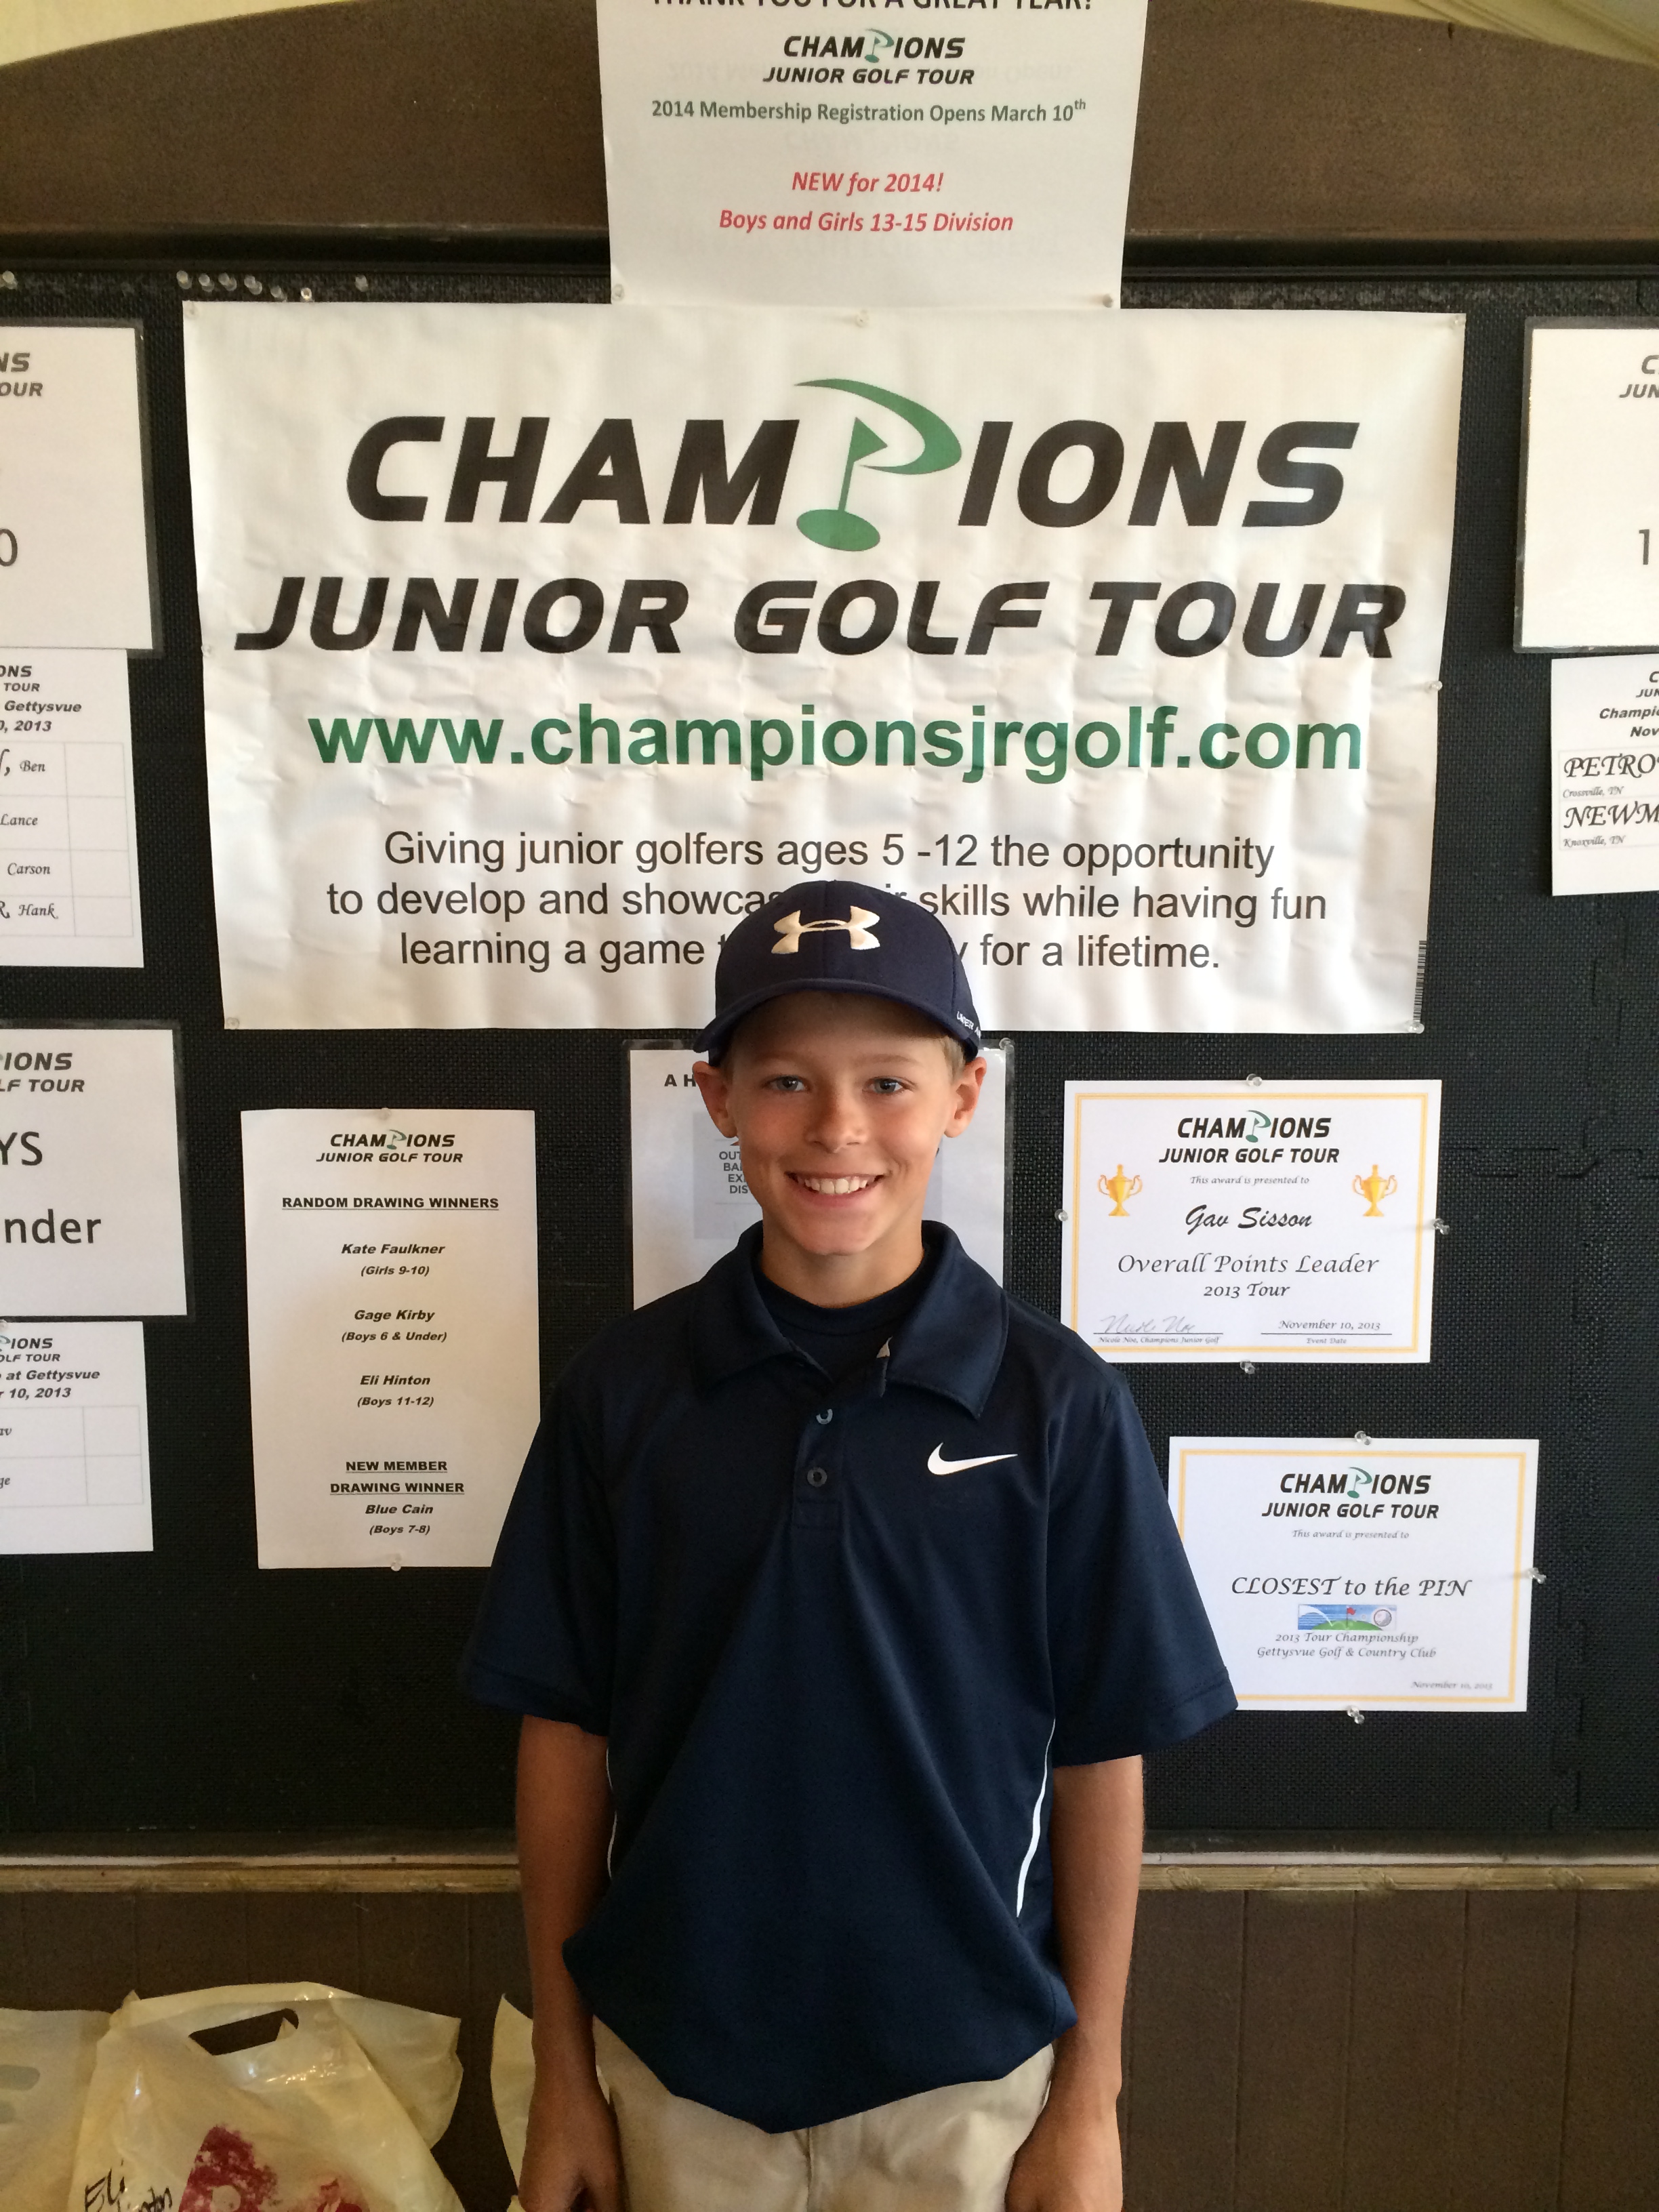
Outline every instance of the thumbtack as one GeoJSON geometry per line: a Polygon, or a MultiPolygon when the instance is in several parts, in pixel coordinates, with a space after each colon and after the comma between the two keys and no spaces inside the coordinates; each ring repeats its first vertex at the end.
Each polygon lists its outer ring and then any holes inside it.
{"type": "Polygon", "coordinates": [[[620,301],[624,296],[624,287],[621,282],[613,282],[611,289],[611,297],[614,301],[620,301]]]}
{"type": "Polygon", "coordinates": [[[1413,1019],[1406,1025],[1407,1033],[1419,1035],[1424,1033],[1425,1024],[1419,1019],[1413,1019]]]}
{"type": "Polygon", "coordinates": [[[15,271],[9,270],[0,271],[0,287],[9,289],[15,289],[18,282],[15,271]]]}
{"type": "Polygon", "coordinates": [[[251,274],[244,276],[243,283],[245,289],[251,295],[258,295],[263,289],[260,279],[251,274]]]}
{"type": "Polygon", "coordinates": [[[217,281],[221,289],[227,291],[235,291],[236,283],[234,276],[227,272],[222,272],[217,281]]]}
{"type": "Polygon", "coordinates": [[[1346,1709],[1348,1716],[1356,1725],[1363,1724],[1365,1716],[1357,1706],[1350,1705],[1346,1709]]]}
{"type": "Polygon", "coordinates": [[[354,287],[360,293],[367,293],[369,288],[368,280],[366,275],[359,274],[354,277],[354,287]]]}
{"type": "Polygon", "coordinates": [[[311,302],[313,296],[312,288],[308,286],[301,286],[299,297],[304,301],[311,302]]]}
{"type": "Polygon", "coordinates": [[[1450,1225],[1446,1220],[1437,1216],[1432,1219],[1431,1225],[1437,1235],[1444,1236],[1449,1234],[1450,1225]]]}
{"type": "Polygon", "coordinates": [[[1244,1080],[1246,1087],[1258,1088],[1262,1087],[1263,1079],[1258,1075],[1253,1073],[1247,1075],[1244,1080]]]}
{"type": "Polygon", "coordinates": [[[1240,1363],[1241,1370],[1246,1375],[1253,1375],[1256,1370],[1255,1362],[1246,1360],[1240,1363]]]}
{"type": "Polygon", "coordinates": [[[192,282],[191,273],[184,269],[175,272],[176,282],[181,289],[188,289],[192,282]]]}
{"type": "Polygon", "coordinates": [[[1070,1218],[1068,1210],[1063,1208],[1055,1209],[1054,1218],[1058,1220],[1063,1222],[1070,1218]]]}
{"type": "Polygon", "coordinates": [[[1368,1433],[1362,1431],[1355,1431],[1354,1441],[1363,1448],[1368,1448],[1371,1445],[1372,1438],[1368,1433]]]}
{"type": "Polygon", "coordinates": [[[1534,1565],[1530,1565],[1522,1571],[1522,1578],[1540,1585],[1544,1583],[1547,1578],[1545,1573],[1534,1565]]]}

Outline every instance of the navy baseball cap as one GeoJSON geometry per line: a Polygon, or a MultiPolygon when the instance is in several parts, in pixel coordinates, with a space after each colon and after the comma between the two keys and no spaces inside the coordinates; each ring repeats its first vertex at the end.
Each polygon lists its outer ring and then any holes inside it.
{"type": "Polygon", "coordinates": [[[697,1048],[716,1064],[738,1022],[771,999],[805,990],[872,995],[908,1006],[927,1018],[975,1058],[981,1049],[981,1027],[956,945],[939,919],[912,900],[854,882],[814,880],[796,884],[745,917],[725,940],[715,969],[715,1014],[694,1041],[697,1048]]]}

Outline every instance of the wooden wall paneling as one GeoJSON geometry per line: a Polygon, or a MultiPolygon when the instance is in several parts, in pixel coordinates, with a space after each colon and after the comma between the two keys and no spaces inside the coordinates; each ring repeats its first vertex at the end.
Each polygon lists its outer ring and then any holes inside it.
{"type": "Polygon", "coordinates": [[[245,1898],[238,1893],[140,1893],[136,1900],[137,1989],[145,1997],[249,1981],[245,1898]]]}
{"type": "Polygon", "coordinates": [[[479,2194],[479,2172],[489,2172],[488,2131],[495,2126],[489,2109],[487,2059],[481,2069],[473,2048],[475,2027],[468,2017],[470,1899],[465,1894],[392,1893],[364,1896],[361,1900],[362,1993],[459,2017],[461,2021],[462,2085],[454,2118],[434,2154],[470,2212],[488,2212],[479,2194]]]}
{"type": "Polygon", "coordinates": [[[26,1958],[24,1948],[22,1899],[18,1895],[0,1893],[0,2008],[30,2009],[30,2002],[26,1993],[26,1958]]]}
{"type": "Polygon", "coordinates": [[[475,1895],[469,1901],[469,1934],[471,1957],[471,1987],[473,2004],[493,2023],[497,2002],[503,1996],[527,2014],[532,2008],[530,1978],[520,1898],[515,1892],[475,1895]]]}
{"type": "Polygon", "coordinates": [[[247,1976],[254,1982],[313,1980],[365,1995],[375,1994],[364,1988],[360,1929],[361,1904],[357,1898],[343,1893],[266,1893],[246,1897],[247,1976]]]}
{"type": "Polygon", "coordinates": [[[1253,1893],[1246,1906],[1239,2080],[1237,2205],[1239,2212],[1328,2212],[1341,2170],[1348,2052],[1355,1902],[1352,1893],[1253,1893]]]}
{"type": "Polygon", "coordinates": [[[1659,2201],[1659,1897],[1650,1893],[1587,1893],[1578,1903],[1562,2161],[1561,2212],[1646,2212],[1659,2201]]]}
{"type": "Polygon", "coordinates": [[[364,1895],[359,1899],[362,1994],[445,2013],[458,2014],[467,1987],[468,1899],[464,1894],[402,1892],[364,1895]]]}
{"type": "MultiPolygon", "coordinates": [[[[372,6],[287,9],[86,46],[0,70],[0,226],[9,236],[328,230],[410,235],[517,234],[599,239],[606,220],[594,15],[586,0],[379,0],[372,6]]],[[[1139,243],[1397,240],[1649,241],[1659,210],[1650,148],[1659,119],[1659,71],[1525,40],[1393,15],[1272,0],[1152,0],[1128,227],[1139,243]]]]}
{"type": "Polygon", "coordinates": [[[1466,1901],[1458,1891],[1363,1895],[1356,1902],[1342,2199],[1343,2212],[1456,2212],[1449,2195],[1456,2089],[1466,1901]]]}
{"type": "Polygon", "coordinates": [[[1133,2096],[1134,2039],[1134,2017],[1138,1977],[1135,1960],[1133,1954],[1126,1987],[1122,2031],[1121,2043],[1121,2081],[1116,2106],[1120,2145],[1125,2141],[1133,2096]]]}
{"type": "Polygon", "coordinates": [[[131,1894],[97,1895],[33,1892],[21,1897],[27,2003],[31,2008],[116,2009],[137,1984],[137,1899],[131,1894]]]}
{"type": "Polygon", "coordinates": [[[513,2195],[513,2177],[501,2143],[488,2084],[496,2008],[503,1996],[526,2014],[532,2009],[528,1966],[520,1897],[515,1893],[501,1893],[473,1896],[469,1901],[469,1995],[463,2051],[473,2107],[479,2116],[468,2154],[473,2191],[468,2198],[469,2212],[502,2212],[513,2195]]]}
{"type": "Polygon", "coordinates": [[[1233,2203],[1245,1899],[1243,1893],[1201,1894],[1170,1891],[1144,1893],[1139,1903],[1134,1956],[1134,2000],[1130,2033],[1130,2078],[1125,2111],[1126,2212],[1223,2212],[1233,2203]]]}
{"type": "Polygon", "coordinates": [[[1559,2183],[1577,1897],[1571,1893],[1533,1892],[1525,1893],[1476,1893],[1468,1900],[1457,2108],[1450,2197],[1456,2212],[1556,2212],[1559,2183]]]}

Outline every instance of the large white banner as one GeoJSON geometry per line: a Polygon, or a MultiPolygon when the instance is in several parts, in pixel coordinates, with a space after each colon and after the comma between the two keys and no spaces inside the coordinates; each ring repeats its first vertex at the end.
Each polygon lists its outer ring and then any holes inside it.
{"type": "Polygon", "coordinates": [[[939,912],[957,937],[987,1027],[1351,1032],[1410,1027],[1429,893],[1439,659],[1451,528],[1462,323],[1454,316],[1178,312],[880,314],[538,307],[185,303],[186,358],[216,891],[226,1018],[239,1026],[693,1025],[707,1014],[717,947],[735,918],[799,878],[829,872],[891,886],[939,912]]]}

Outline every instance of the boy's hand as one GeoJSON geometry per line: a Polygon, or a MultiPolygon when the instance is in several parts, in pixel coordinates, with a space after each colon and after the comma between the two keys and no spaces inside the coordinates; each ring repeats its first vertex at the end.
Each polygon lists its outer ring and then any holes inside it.
{"type": "Polygon", "coordinates": [[[614,2114],[591,2073],[586,2081],[574,2081],[532,2098],[519,2192],[523,2212],[623,2212],[624,2201],[619,2145],[614,2114]]]}
{"type": "Polygon", "coordinates": [[[1053,2096],[1014,2160],[1006,2197],[1006,2212],[1122,2212],[1123,2193],[1121,2145],[1115,2114],[1082,2114],[1073,2109],[1063,2096],[1053,2096]]]}

